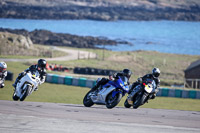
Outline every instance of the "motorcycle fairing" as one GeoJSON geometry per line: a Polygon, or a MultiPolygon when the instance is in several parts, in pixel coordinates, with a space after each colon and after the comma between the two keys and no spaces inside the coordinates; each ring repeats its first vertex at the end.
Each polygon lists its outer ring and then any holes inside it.
{"type": "Polygon", "coordinates": [[[129,89],[127,85],[126,86],[120,77],[118,77],[120,78],[114,81],[108,81],[108,83],[107,83],[101,87],[103,88],[96,94],[98,95],[92,95],[91,98],[94,103],[103,104],[105,104],[106,98],[109,93],[113,91],[112,96],[114,97],[116,94],[121,93],[123,93],[119,90],[116,90],[116,88],[122,89],[123,91],[128,92],[129,89]]]}
{"type": "Polygon", "coordinates": [[[30,84],[34,90],[36,87],[37,87],[39,82],[40,82],[38,78],[39,78],[39,73],[38,72],[34,72],[33,76],[31,73],[32,72],[27,72],[29,73],[25,73],[27,74],[23,77],[21,79],[17,84],[16,89],[16,94],[19,98],[21,95],[21,93],[22,89],[26,88],[26,84],[30,84]],[[32,81],[34,80],[37,82],[32,81]]]}
{"type": "Polygon", "coordinates": [[[101,104],[105,104],[106,98],[109,93],[116,89],[114,86],[110,85],[106,88],[107,87],[103,87],[97,94],[98,95],[92,95],[91,98],[94,103],[101,104]]]}

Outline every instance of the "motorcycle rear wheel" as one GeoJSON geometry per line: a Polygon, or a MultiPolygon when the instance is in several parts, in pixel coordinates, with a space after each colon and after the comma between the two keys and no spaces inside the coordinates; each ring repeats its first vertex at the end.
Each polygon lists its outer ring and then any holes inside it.
{"type": "Polygon", "coordinates": [[[122,97],[122,94],[120,93],[116,94],[114,98],[112,96],[112,92],[107,96],[106,101],[106,106],[109,110],[110,109],[116,106],[120,101],[122,97]]]}
{"type": "Polygon", "coordinates": [[[132,106],[128,103],[127,98],[124,103],[124,107],[129,108],[132,106]]]}
{"type": "Polygon", "coordinates": [[[89,95],[92,91],[90,90],[85,96],[83,100],[83,103],[85,107],[90,107],[95,104],[93,102],[89,95]]]}

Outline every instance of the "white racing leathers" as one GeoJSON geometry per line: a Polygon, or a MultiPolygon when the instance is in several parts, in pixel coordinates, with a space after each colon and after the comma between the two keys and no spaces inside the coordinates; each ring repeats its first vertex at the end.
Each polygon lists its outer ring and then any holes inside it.
{"type": "Polygon", "coordinates": [[[4,82],[7,75],[7,71],[0,73],[0,88],[4,87],[4,82]]]}
{"type": "Polygon", "coordinates": [[[18,101],[16,100],[24,101],[26,97],[30,95],[40,84],[44,83],[45,79],[45,76],[41,81],[40,76],[40,75],[38,71],[36,70],[34,71],[30,72],[32,71],[27,72],[25,76],[20,79],[16,86],[16,88],[13,95],[13,100],[18,101]]]}

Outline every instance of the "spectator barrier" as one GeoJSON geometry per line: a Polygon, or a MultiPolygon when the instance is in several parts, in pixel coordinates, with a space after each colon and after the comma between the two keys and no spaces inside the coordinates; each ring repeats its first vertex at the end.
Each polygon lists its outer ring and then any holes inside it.
{"type": "MultiPolygon", "coordinates": [[[[85,78],[77,78],[69,76],[63,76],[52,74],[47,74],[46,81],[46,82],[51,83],[58,84],[62,84],[76,86],[92,88],[96,83],[96,80],[93,80],[85,78]]],[[[185,98],[200,99],[200,91],[194,90],[189,90],[175,89],[163,88],[159,88],[159,93],[158,91],[157,96],[164,97],[170,97],[181,98],[185,98]]]]}
{"type": "Polygon", "coordinates": [[[111,75],[116,72],[118,71],[105,69],[100,69],[87,67],[85,68],[75,67],[74,69],[74,73],[81,74],[96,75],[111,75]]]}
{"type": "Polygon", "coordinates": [[[96,81],[94,80],[83,78],[79,78],[68,76],[63,76],[52,74],[47,74],[46,81],[46,82],[51,83],[58,84],[62,84],[75,86],[86,87],[91,88],[95,85],[96,81]]]}

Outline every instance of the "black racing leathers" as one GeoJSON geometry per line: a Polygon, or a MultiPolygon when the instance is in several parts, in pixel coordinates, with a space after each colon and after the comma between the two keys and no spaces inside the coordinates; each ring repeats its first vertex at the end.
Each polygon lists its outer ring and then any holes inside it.
{"type": "MultiPolygon", "coordinates": [[[[102,85],[104,85],[110,80],[106,78],[102,78],[98,83],[97,81],[97,84],[91,89],[92,91],[97,89],[98,88],[102,85]]],[[[114,80],[119,78],[120,76],[124,76],[123,73],[119,73],[121,72],[117,73],[114,73],[112,77],[114,78],[114,80]]],[[[128,82],[128,84],[129,84],[129,83],[128,82]]]]}
{"type": "Polygon", "coordinates": [[[160,79],[155,77],[151,74],[147,74],[143,76],[144,77],[138,78],[142,81],[137,81],[133,83],[131,89],[130,88],[129,93],[138,85],[143,81],[145,81],[147,79],[151,79],[155,81],[156,85],[156,89],[159,87],[160,83],[160,79]]]}

